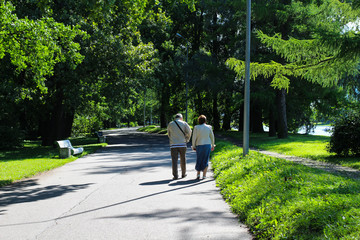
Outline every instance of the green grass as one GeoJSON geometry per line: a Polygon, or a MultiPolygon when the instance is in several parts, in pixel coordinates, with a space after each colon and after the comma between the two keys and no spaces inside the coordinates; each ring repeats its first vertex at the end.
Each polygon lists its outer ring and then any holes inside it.
{"type": "Polygon", "coordinates": [[[150,126],[146,126],[138,129],[138,131],[142,131],[152,133],[167,134],[167,129],[165,128],[161,128],[158,126],[152,125],[148,125],[150,126]]]}
{"type": "Polygon", "coordinates": [[[360,182],[280,159],[274,158],[252,151],[246,157],[242,157],[242,149],[224,141],[217,141],[217,147],[212,156],[212,165],[217,183],[221,190],[222,194],[233,210],[245,224],[247,224],[258,239],[357,239],[360,234],[360,194],[360,182]]]}
{"type": "MultiPolygon", "coordinates": [[[[356,169],[360,169],[360,158],[354,157],[339,157],[334,154],[327,151],[327,146],[330,140],[330,137],[324,136],[307,135],[297,134],[289,134],[289,137],[286,139],[279,139],[276,137],[268,137],[268,133],[263,133],[259,134],[250,134],[250,146],[260,149],[265,150],[271,151],[288,155],[302,157],[320,161],[343,165],[344,166],[351,167],[356,169]]],[[[241,132],[230,131],[226,132],[221,132],[222,135],[230,136],[237,139],[241,141],[243,137],[241,132]]]]}
{"type": "Polygon", "coordinates": [[[70,141],[75,148],[81,146],[85,149],[83,153],[66,159],[59,159],[59,151],[57,148],[49,147],[42,147],[40,141],[27,141],[24,143],[24,147],[6,151],[0,151],[0,187],[22,179],[30,177],[63,165],[85,155],[95,152],[99,148],[106,145],[106,143],[97,143],[97,138],[75,138],[70,141]]]}

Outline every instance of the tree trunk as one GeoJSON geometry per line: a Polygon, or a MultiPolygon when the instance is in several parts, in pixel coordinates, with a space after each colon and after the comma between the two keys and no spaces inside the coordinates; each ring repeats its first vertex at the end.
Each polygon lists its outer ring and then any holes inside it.
{"type": "Polygon", "coordinates": [[[239,113],[239,123],[238,130],[239,132],[243,131],[244,123],[244,105],[243,102],[240,106],[239,113]]]}
{"type": "Polygon", "coordinates": [[[285,89],[280,89],[282,90],[277,90],[276,97],[276,101],[278,117],[278,138],[287,138],[288,136],[287,120],[286,111],[286,102],[285,89]]]}
{"type": "Polygon", "coordinates": [[[66,113],[66,115],[64,119],[64,132],[63,130],[64,136],[65,138],[70,137],[72,132],[72,127],[74,120],[75,114],[75,110],[73,110],[72,113],[66,113]]]}
{"type": "Polygon", "coordinates": [[[218,93],[214,93],[213,100],[213,126],[215,131],[218,131],[220,128],[220,118],[218,109],[217,94],[218,93]]]}
{"type": "Polygon", "coordinates": [[[276,135],[277,130],[276,127],[276,115],[275,110],[276,108],[272,105],[270,105],[269,110],[269,137],[275,137],[276,135]]]}
{"type": "MultiPolygon", "coordinates": [[[[230,109],[230,107],[225,107],[223,121],[222,130],[224,130],[226,131],[231,129],[231,119],[232,113],[230,109]]],[[[226,106],[230,106],[230,97],[232,96],[226,95],[228,96],[224,96],[226,97],[225,102],[226,106]]]]}
{"type": "Polygon", "coordinates": [[[196,96],[197,96],[195,100],[195,108],[196,108],[195,110],[197,114],[202,114],[204,113],[203,100],[201,96],[200,92],[197,92],[196,96]]]}
{"type": "Polygon", "coordinates": [[[262,110],[257,101],[253,100],[251,105],[250,114],[250,128],[251,132],[256,133],[263,133],[264,131],[263,127],[262,110]]]}
{"type": "Polygon", "coordinates": [[[168,89],[166,85],[166,83],[164,83],[163,85],[162,83],[161,96],[160,114],[160,127],[162,128],[166,128],[167,126],[168,121],[167,120],[167,114],[169,107],[169,102],[170,98],[169,97],[169,93],[168,89]]]}
{"type": "Polygon", "coordinates": [[[225,112],[223,120],[222,130],[226,131],[231,129],[231,114],[227,112],[225,112]]]}
{"type": "Polygon", "coordinates": [[[41,122],[39,127],[40,131],[40,134],[42,138],[42,146],[55,146],[55,141],[60,140],[68,139],[71,135],[72,126],[74,118],[74,110],[71,112],[66,112],[65,106],[63,102],[63,98],[64,98],[62,93],[58,93],[55,98],[53,102],[53,108],[49,110],[48,117],[46,120],[41,122]]]}

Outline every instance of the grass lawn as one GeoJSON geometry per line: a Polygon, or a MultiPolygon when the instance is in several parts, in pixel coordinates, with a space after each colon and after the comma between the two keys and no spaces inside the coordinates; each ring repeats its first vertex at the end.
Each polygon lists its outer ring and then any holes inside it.
{"type": "Polygon", "coordinates": [[[42,147],[40,141],[27,141],[24,143],[24,147],[5,151],[0,151],[0,187],[11,183],[15,181],[30,177],[63,165],[67,163],[75,160],[80,157],[94,152],[99,148],[106,145],[106,143],[97,143],[97,138],[75,138],[71,139],[71,142],[74,147],[78,147],[82,146],[84,149],[84,153],[65,159],[59,159],[59,151],[57,148],[49,147],[42,147]]]}
{"type": "Polygon", "coordinates": [[[152,133],[167,134],[167,129],[161,128],[158,126],[152,125],[148,125],[150,126],[146,126],[138,129],[138,131],[142,131],[152,133]]]}
{"type": "Polygon", "coordinates": [[[358,181],[335,175],[321,170],[308,167],[281,159],[270,157],[251,150],[247,157],[242,157],[242,149],[224,141],[217,141],[217,146],[212,155],[212,164],[216,181],[221,190],[223,196],[231,207],[233,212],[237,214],[240,220],[246,224],[255,235],[257,239],[307,239],[312,240],[319,239],[357,239],[360,235],[360,194],[360,182],[358,181]]]}
{"type": "MultiPolygon", "coordinates": [[[[250,134],[250,146],[256,148],[280,153],[288,155],[301,157],[337,164],[354,168],[360,170],[360,158],[352,157],[339,157],[334,154],[327,151],[327,146],[330,140],[330,137],[324,136],[307,135],[299,134],[289,134],[289,137],[286,139],[279,139],[276,137],[268,137],[268,133],[263,133],[259,134],[250,134]]],[[[220,134],[230,136],[242,141],[243,136],[242,132],[232,131],[225,132],[219,132],[220,134]]]]}

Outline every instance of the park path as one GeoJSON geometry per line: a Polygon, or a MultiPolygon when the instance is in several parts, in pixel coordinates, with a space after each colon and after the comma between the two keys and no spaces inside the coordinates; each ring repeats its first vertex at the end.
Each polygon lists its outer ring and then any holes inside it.
{"type": "MultiPolygon", "coordinates": [[[[280,158],[300,164],[313,168],[315,168],[323,170],[332,173],[347,177],[354,179],[360,180],[360,171],[356,169],[335,164],[325,162],[317,161],[306,158],[297,157],[269,151],[259,149],[251,148],[251,150],[257,151],[263,154],[274,157],[279,158],[280,158]]],[[[235,138],[228,136],[221,135],[221,133],[217,133],[216,136],[219,139],[221,139],[232,142],[234,144],[240,147],[242,147],[242,142],[239,140],[235,138]]]]}
{"type": "Polygon", "coordinates": [[[212,239],[226,240],[235,239],[253,239],[246,227],[239,223],[235,215],[231,213],[228,206],[222,198],[211,175],[207,180],[195,180],[195,153],[188,148],[188,177],[175,181],[171,180],[171,163],[167,137],[159,135],[136,132],[136,129],[123,129],[105,132],[109,145],[93,154],[78,159],[61,167],[40,175],[0,189],[0,240],[19,240],[30,239],[45,240],[122,239],[126,240],[159,239],[173,240],[212,239]]]}

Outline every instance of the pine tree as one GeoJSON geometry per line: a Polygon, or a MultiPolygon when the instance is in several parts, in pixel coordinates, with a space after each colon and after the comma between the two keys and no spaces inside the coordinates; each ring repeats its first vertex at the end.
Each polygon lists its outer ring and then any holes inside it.
{"type": "MultiPolygon", "coordinates": [[[[358,9],[348,3],[343,3],[337,0],[328,0],[319,5],[312,3],[306,6],[299,1],[293,3],[292,6],[293,13],[307,18],[307,26],[297,26],[298,30],[307,31],[312,30],[309,35],[309,39],[301,39],[293,37],[282,36],[280,33],[270,36],[261,31],[257,31],[257,36],[263,44],[272,49],[287,62],[284,63],[273,61],[266,63],[255,62],[251,64],[251,78],[254,80],[261,75],[265,77],[272,77],[271,85],[275,88],[282,89],[289,89],[290,77],[301,77],[313,82],[317,82],[324,86],[331,86],[336,84],[345,74],[352,75],[358,74],[358,67],[360,55],[360,37],[358,33],[358,26],[352,29],[349,28],[351,23],[356,23],[358,14],[358,9]],[[307,11],[307,14],[301,14],[307,11]]],[[[244,76],[245,62],[231,57],[227,62],[230,67],[237,72],[238,75],[244,76]]]]}

